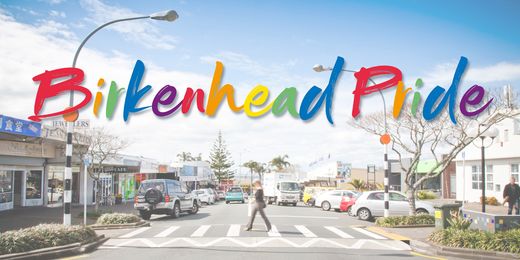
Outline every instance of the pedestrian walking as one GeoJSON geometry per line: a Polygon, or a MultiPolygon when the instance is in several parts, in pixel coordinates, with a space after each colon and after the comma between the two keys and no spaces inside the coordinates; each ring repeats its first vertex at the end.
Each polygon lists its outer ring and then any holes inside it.
{"type": "Polygon", "coordinates": [[[519,185],[514,182],[516,182],[515,178],[511,175],[510,182],[510,183],[505,186],[503,194],[504,200],[504,202],[508,202],[508,215],[512,215],[513,207],[515,210],[515,215],[520,215],[520,187],[519,185]]]}
{"type": "Polygon", "coordinates": [[[268,233],[271,229],[271,224],[266,215],[265,214],[264,208],[266,207],[266,204],[264,200],[264,195],[262,186],[260,181],[257,179],[254,183],[256,189],[255,196],[255,202],[253,203],[253,207],[249,221],[249,222],[246,227],[245,231],[250,231],[252,228],[256,214],[259,212],[264,221],[267,228],[268,233]]]}

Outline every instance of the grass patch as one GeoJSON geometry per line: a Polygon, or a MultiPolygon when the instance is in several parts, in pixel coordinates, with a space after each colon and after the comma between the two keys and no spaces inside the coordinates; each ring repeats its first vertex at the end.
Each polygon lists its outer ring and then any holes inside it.
{"type": "Polygon", "coordinates": [[[394,216],[379,218],[376,219],[376,225],[382,227],[390,227],[402,226],[425,225],[433,225],[435,222],[434,216],[429,215],[425,214],[418,214],[420,215],[406,216],[394,216]]]}
{"type": "Polygon", "coordinates": [[[481,250],[492,251],[520,254],[520,229],[515,229],[493,233],[476,230],[467,230],[452,228],[436,231],[430,235],[429,240],[435,243],[443,246],[481,250]]]}
{"type": "Polygon", "coordinates": [[[137,216],[132,214],[120,213],[108,213],[100,216],[97,220],[96,224],[104,225],[117,224],[125,224],[136,223],[141,221],[141,218],[137,216]]]}
{"type": "Polygon", "coordinates": [[[97,236],[94,230],[88,227],[78,226],[64,226],[60,224],[41,224],[33,227],[12,231],[8,231],[0,234],[0,255],[25,252],[33,250],[70,244],[79,242],[86,243],[94,241],[97,236]]]}

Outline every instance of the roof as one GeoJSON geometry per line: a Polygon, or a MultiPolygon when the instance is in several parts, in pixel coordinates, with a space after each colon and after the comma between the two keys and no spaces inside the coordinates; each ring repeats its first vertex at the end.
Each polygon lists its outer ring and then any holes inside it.
{"type": "MultiPolygon", "coordinates": [[[[430,160],[422,160],[417,164],[416,171],[418,173],[425,173],[429,172],[437,166],[438,168],[436,160],[432,160],[434,159],[430,160]]],[[[438,173],[439,171],[440,170],[435,170],[434,173],[438,173]]]]}

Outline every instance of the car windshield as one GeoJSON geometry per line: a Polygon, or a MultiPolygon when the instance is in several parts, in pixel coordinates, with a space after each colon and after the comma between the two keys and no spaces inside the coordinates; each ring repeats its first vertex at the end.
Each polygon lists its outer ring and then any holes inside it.
{"type": "Polygon", "coordinates": [[[300,189],[298,184],[297,183],[283,182],[282,181],[280,190],[285,191],[299,191],[300,189]]]}
{"type": "Polygon", "coordinates": [[[144,194],[148,189],[153,188],[157,189],[162,192],[164,192],[164,183],[162,182],[144,182],[140,184],[139,192],[140,194],[144,194]]]}
{"type": "Polygon", "coordinates": [[[232,188],[227,192],[242,192],[240,188],[232,188]]]}
{"type": "Polygon", "coordinates": [[[201,190],[197,190],[199,191],[195,191],[197,195],[204,194],[205,192],[201,190]]]}

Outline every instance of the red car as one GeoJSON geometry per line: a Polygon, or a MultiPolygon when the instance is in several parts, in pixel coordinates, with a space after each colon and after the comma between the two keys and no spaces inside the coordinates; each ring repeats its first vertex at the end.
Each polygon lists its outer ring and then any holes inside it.
{"type": "Polygon", "coordinates": [[[346,212],[350,215],[352,215],[351,210],[352,205],[354,205],[359,194],[350,198],[351,197],[345,196],[343,196],[340,205],[340,211],[342,212],[346,212]]]}

